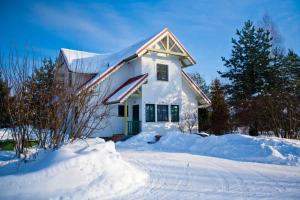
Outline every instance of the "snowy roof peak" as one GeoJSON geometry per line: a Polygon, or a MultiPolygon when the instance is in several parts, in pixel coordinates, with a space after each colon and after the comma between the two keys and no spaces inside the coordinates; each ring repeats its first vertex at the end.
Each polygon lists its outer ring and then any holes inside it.
{"type": "Polygon", "coordinates": [[[63,48],[61,49],[61,53],[68,66],[69,70],[74,72],[81,73],[89,73],[98,74],[94,78],[87,82],[80,90],[89,88],[103,80],[120,67],[124,63],[134,58],[143,56],[144,54],[149,52],[170,54],[179,56],[183,59],[180,59],[183,68],[184,67],[189,66],[195,64],[196,62],[184,47],[170,30],[166,27],[160,32],[138,42],[122,50],[115,53],[107,54],[103,54],[81,51],[72,50],[63,48]],[[168,44],[166,46],[166,40],[168,44]]]}
{"type": "Polygon", "coordinates": [[[66,61],[68,67],[70,71],[76,72],[79,73],[96,73],[96,74],[104,72],[107,68],[116,64],[120,61],[125,60],[130,57],[135,55],[136,51],[146,43],[152,38],[156,35],[152,35],[154,36],[149,37],[138,42],[115,53],[105,53],[103,54],[83,51],[67,49],[68,48],[61,48],[61,52],[65,61],[66,61]]]}

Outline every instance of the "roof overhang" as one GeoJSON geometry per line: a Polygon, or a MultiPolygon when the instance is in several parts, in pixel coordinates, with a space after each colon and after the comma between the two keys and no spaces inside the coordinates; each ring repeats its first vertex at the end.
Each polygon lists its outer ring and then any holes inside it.
{"type": "Polygon", "coordinates": [[[104,101],[104,103],[109,104],[113,104],[122,103],[130,97],[134,92],[138,90],[142,84],[146,82],[148,77],[148,74],[145,74],[141,75],[134,77],[131,78],[126,81],[110,94],[104,101]]]}
{"type": "Polygon", "coordinates": [[[201,105],[198,106],[201,107],[207,107],[211,105],[211,101],[207,96],[195,82],[182,70],[182,74],[184,78],[184,79],[188,84],[193,91],[199,96],[197,97],[200,97],[205,103],[201,105]]]}
{"type": "Polygon", "coordinates": [[[101,74],[96,75],[95,77],[86,83],[83,87],[79,89],[79,93],[83,90],[88,90],[94,87],[98,84],[99,84],[108,77],[114,72],[118,70],[122,65],[138,57],[142,57],[145,53],[149,52],[149,47],[164,37],[168,34],[180,48],[184,53],[189,63],[184,63],[187,62],[182,59],[183,57],[180,58],[182,63],[183,67],[186,67],[190,65],[196,64],[195,60],[184,47],[175,36],[168,28],[165,28],[159,33],[154,36],[147,42],[139,48],[136,52],[129,56],[121,60],[116,64],[110,67],[104,72],[101,74]]]}

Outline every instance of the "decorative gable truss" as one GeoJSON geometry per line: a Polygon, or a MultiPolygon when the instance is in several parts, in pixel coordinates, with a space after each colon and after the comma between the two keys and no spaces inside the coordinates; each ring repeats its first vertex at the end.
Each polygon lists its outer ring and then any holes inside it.
{"type": "Polygon", "coordinates": [[[149,51],[158,52],[174,55],[183,56],[187,56],[178,46],[169,35],[166,35],[165,37],[153,45],[149,48],[148,49],[149,51]]]}
{"type": "Polygon", "coordinates": [[[148,52],[162,53],[168,55],[172,55],[179,56],[182,66],[184,67],[195,64],[196,62],[183,46],[168,28],[165,29],[159,34],[151,40],[148,44],[144,45],[144,47],[137,51],[137,55],[140,56],[148,52]]]}

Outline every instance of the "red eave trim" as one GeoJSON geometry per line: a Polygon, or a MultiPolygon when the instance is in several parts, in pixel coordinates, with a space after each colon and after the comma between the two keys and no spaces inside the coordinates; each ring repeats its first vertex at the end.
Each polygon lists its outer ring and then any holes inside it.
{"type": "Polygon", "coordinates": [[[189,53],[178,40],[174,34],[167,28],[166,29],[153,38],[149,43],[140,50],[135,53],[138,54],[139,54],[151,45],[160,37],[167,32],[169,32],[176,41],[180,46],[187,54],[191,59],[194,65],[195,63],[196,65],[196,61],[194,59],[189,53]]]}
{"type": "Polygon", "coordinates": [[[109,98],[113,96],[115,94],[121,89],[127,85],[139,79],[141,79],[133,86],[124,94],[119,98],[117,102],[118,102],[122,101],[125,96],[126,98],[126,94],[127,95],[136,87],[148,77],[148,74],[144,74],[142,75],[141,75],[134,77],[131,78],[126,81],[120,86],[115,90],[107,97],[105,99],[103,102],[108,103],[110,102],[107,102],[109,98]]]}
{"type": "Polygon", "coordinates": [[[140,50],[139,50],[135,53],[138,54],[145,50],[147,48],[162,35],[169,30],[167,28],[164,30],[152,39],[151,40],[149,43],[140,50]]]}
{"type": "Polygon", "coordinates": [[[121,96],[120,101],[120,103],[123,99],[124,98],[133,90],[141,83],[148,77],[148,74],[144,74],[143,76],[145,76],[140,79],[142,80],[140,80],[131,88],[123,95],[121,96]]]}
{"type": "Polygon", "coordinates": [[[193,86],[195,86],[198,91],[203,98],[204,98],[210,105],[211,101],[201,89],[202,88],[198,88],[200,87],[196,84],[195,83],[182,69],[182,72],[184,75],[193,86]]]}
{"type": "Polygon", "coordinates": [[[181,49],[182,47],[191,59],[194,65],[195,63],[196,65],[196,61],[194,59],[185,48],[178,40],[174,34],[170,31],[169,32],[181,47],[181,49]]]}
{"type": "Polygon", "coordinates": [[[123,61],[114,66],[108,69],[105,73],[98,77],[95,81],[90,84],[85,88],[81,88],[80,90],[87,90],[89,89],[96,84],[102,80],[106,77],[111,73],[123,63],[123,61]]]}

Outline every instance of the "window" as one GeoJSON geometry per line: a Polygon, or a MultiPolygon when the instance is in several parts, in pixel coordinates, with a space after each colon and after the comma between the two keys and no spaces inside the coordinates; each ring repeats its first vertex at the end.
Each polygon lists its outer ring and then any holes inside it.
{"type": "Polygon", "coordinates": [[[171,105],[171,122],[179,122],[179,105],[171,105]]]}
{"type": "Polygon", "coordinates": [[[157,105],[157,121],[168,121],[168,105],[157,105]]]}
{"type": "Polygon", "coordinates": [[[146,122],[155,122],[155,105],[153,104],[146,104],[146,122]]]}
{"type": "MultiPolygon", "coordinates": [[[[118,116],[120,117],[124,117],[125,115],[124,105],[119,105],[118,108],[118,116]]],[[[128,116],[128,105],[127,107],[127,118],[128,116]]]]}
{"type": "Polygon", "coordinates": [[[69,73],[69,81],[68,79],[69,82],[68,83],[70,88],[72,85],[72,73],[69,73]]]}
{"type": "Polygon", "coordinates": [[[157,65],[157,80],[166,81],[168,81],[168,65],[158,64],[157,65]]]}

